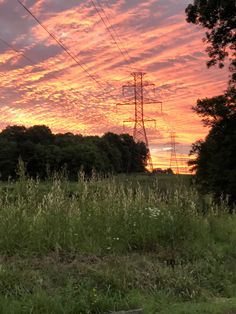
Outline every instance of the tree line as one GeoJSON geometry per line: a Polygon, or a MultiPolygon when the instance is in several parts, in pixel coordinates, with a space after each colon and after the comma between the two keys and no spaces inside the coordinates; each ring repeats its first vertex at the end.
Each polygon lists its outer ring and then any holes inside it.
{"type": "Polygon", "coordinates": [[[148,153],[148,150],[143,142],[136,143],[131,135],[125,134],[118,135],[113,133],[105,133],[102,137],[96,136],[89,136],[75,135],[71,133],[59,134],[53,134],[49,127],[42,125],[37,125],[27,128],[24,126],[7,126],[0,134],[0,180],[7,180],[9,177],[15,179],[17,176],[17,169],[19,158],[24,162],[27,173],[30,177],[43,179],[47,178],[50,173],[66,170],[69,179],[75,180],[82,169],[86,175],[90,176],[93,170],[102,174],[111,173],[121,173],[144,172],[148,153]]]}
{"type": "Polygon", "coordinates": [[[236,31],[236,7],[235,0],[194,0],[186,9],[187,21],[200,26],[206,29],[206,36],[204,40],[208,45],[206,50],[209,56],[208,67],[218,65],[222,69],[228,62],[230,75],[227,89],[224,94],[209,98],[198,100],[196,105],[193,109],[202,119],[205,126],[209,128],[209,132],[205,139],[194,143],[192,149],[192,153],[197,157],[189,163],[196,172],[196,179],[202,191],[206,193],[210,193],[214,195],[216,200],[227,200],[230,205],[236,204],[236,31]]]}

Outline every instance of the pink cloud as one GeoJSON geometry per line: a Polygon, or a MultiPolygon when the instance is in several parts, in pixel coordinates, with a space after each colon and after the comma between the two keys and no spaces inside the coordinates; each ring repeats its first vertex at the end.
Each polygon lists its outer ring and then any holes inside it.
{"type": "Polygon", "coordinates": [[[147,72],[147,79],[157,83],[156,96],[163,101],[164,114],[160,114],[159,107],[147,105],[144,112],[150,117],[157,119],[158,130],[147,127],[154,160],[158,160],[158,155],[168,167],[169,157],[165,150],[169,129],[173,128],[177,132],[180,152],[186,157],[192,142],[205,136],[207,130],[202,127],[200,120],[191,110],[198,98],[209,97],[221,93],[226,87],[228,73],[226,69],[207,69],[205,63],[207,58],[202,41],[203,32],[185,22],[184,9],[189,1],[163,1],[151,0],[143,2],[137,0],[134,6],[128,0],[116,1],[108,6],[101,2],[109,20],[115,30],[118,44],[123,51],[127,51],[130,58],[127,64],[96,11],[88,2],[76,1],[58,4],[58,1],[25,1],[44,24],[69,50],[99,84],[97,84],[74,62],[20,6],[13,10],[11,5],[0,0],[0,17],[6,15],[8,19],[2,18],[0,35],[18,47],[34,61],[34,65],[23,63],[21,56],[0,44],[1,95],[0,100],[0,128],[5,127],[8,123],[29,125],[36,124],[48,124],[55,132],[60,131],[88,134],[101,134],[111,130],[119,133],[123,131],[123,120],[132,117],[132,110],[124,108],[116,110],[116,102],[122,101],[122,84],[126,82],[132,67],[142,69],[147,72]],[[12,25],[10,19],[16,21],[12,25]]]}

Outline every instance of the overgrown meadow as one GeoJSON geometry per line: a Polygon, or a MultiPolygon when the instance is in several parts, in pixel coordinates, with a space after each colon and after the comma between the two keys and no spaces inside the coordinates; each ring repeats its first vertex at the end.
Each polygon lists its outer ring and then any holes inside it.
{"type": "Polygon", "coordinates": [[[142,308],[145,313],[226,313],[225,310],[235,307],[236,287],[236,216],[228,214],[227,204],[223,203],[216,205],[209,196],[201,197],[189,178],[170,176],[126,176],[103,178],[95,174],[88,180],[81,171],[77,181],[72,183],[67,180],[65,175],[54,175],[45,182],[29,179],[21,170],[18,182],[1,183],[0,206],[0,313],[109,313],[109,311],[142,308]]]}

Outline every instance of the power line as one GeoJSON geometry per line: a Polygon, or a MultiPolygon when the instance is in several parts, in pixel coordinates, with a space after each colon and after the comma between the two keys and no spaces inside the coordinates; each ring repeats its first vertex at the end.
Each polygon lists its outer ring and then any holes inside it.
{"type": "Polygon", "coordinates": [[[66,47],[63,43],[59,40],[45,27],[33,13],[19,0],[16,1],[28,12],[43,29],[48,33],[50,37],[54,39],[61,48],[73,59],[75,63],[81,67],[86,74],[102,88],[104,88],[98,80],[92,76],[89,72],[77,59],[66,47]]]}
{"type": "MultiPolygon", "coordinates": [[[[6,46],[18,54],[21,54],[23,58],[30,62],[32,64],[36,63],[28,57],[21,51],[17,50],[11,45],[6,41],[4,39],[0,38],[0,42],[1,42],[6,46]]],[[[86,98],[88,97],[79,91],[77,91],[78,94],[85,98],[86,96],[86,98]]],[[[97,97],[93,96],[95,95],[90,94],[89,96],[90,96],[96,99],[97,101],[97,97]]],[[[98,94],[98,97],[102,96],[104,94],[100,94],[99,96],[98,94]]]]}
{"type": "MultiPolygon", "coordinates": [[[[116,45],[118,49],[123,57],[128,66],[131,68],[129,64],[129,61],[126,56],[124,52],[123,52],[116,39],[109,27],[109,25],[107,25],[107,23],[100,12],[97,6],[93,0],[90,0],[90,1],[94,7],[96,11],[99,16],[105,27],[109,33],[112,39],[116,45]]],[[[103,12],[105,12],[101,6],[100,4],[98,5],[102,8],[103,12]]],[[[108,22],[108,24],[110,23],[108,19],[109,18],[107,18],[108,22]]],[[[106,17],[108,16],[105,14],[106,17]]]]}
{"type": "MultiPolygon", "coordinates": [[[[31,15],[44,30],[48,33],[50,37],[52,37],[63,50],[73,59],[75,63],[79,65],[90,78],[97,83],[97,85],[101,87],[104,91],[102,94],[106,95],[110,95],[113,99],[114,95],[112,95],[110,91],[106,91],[104,86],[95,78],[93,77],[85,67],[85,66],[80,63],[77,59],[67,48],[67,47],[50,32],[28,8],[19,0],[17,0],[20,5],[31,15]]],[[[81,92],[80,94],[83,96],[83,95],[81,92]]],[[[92,97],[96,98],[95,96],[92,97]]],[[[106,83],[108,82],[103,82],[106,83]]]]}
{"type": "Polygon", "coordinates": [[[34,62],[21,51],[20,51],[16,49],[10,44],[6,41],[1,38],[0,37],[0,41],[6,46],[18,54],[21,54],[24,59],[28,61],[32,64],[34,64],[34,62]]]}
{"type": "MultiPolygon", "coordinates": [[[[96,1],[98,4],[104,15],[105,16],[108,23],[113,32],[117,37],[121,44],[121,39],[119,35],[116,30],[111,23],[109,18],[102,6],[102,5],[99,0],[96,0],[96,1]]],[[[127,56],[128,58],[129,61],[131,58],[128,51],[127,50],[123,45],[122,49],[127,56]]]]}
{"type": "Polygon", "coordinates": [[[109,8],[111,8],[111,6],[108,1],[109,0],[105,0],[106,6],[109,8]]]}
{"type": "MultiPolygon", "coordinates": [[[[1,38],[0,37],[0,42],[1,42],[6,46],[16,53],[21,55],[22,57],[33,65],[35,64],[35,62],[24,54],[25,53],[21,51],[16,49],[10,44],[5,40],[1,38]]],[[[97,96],[95,96],[91,94],[88,95],[90,96],[97,100],[99,96],[100,98],[103,94],[106,95],[104,94],[109,94],[113,97],[110,92],[105,91],[105,93],[102,93],[97,96]]],[[[89,97],[85,95],[79,91],[76,92],[79,94],[84,98],[85,98],[89,97]]]]}
{"type": "MultiPolygon", "coordinates": [[[[34,18],[37,22],[57,43],[82,69],[99,85],[104,89],[104,88],[88,71],[68,50],[54,35],[47,30],[47,29],[38,19],[21,1],[17,0],[18,3],[34,18]]],[[[4,39],[0,38],[0,41],[6,46],[18,54],[21,54],[23,58],[30,62],[31,64],[35,64],[35,62],[33,61],[28,57],[21,51],[16,49],[10,44],[6,41],[4,39]]],[[[111,92],[109,91],[103,90],[105,91],[104,93],[100,93],[100,95],[96,96],[90,93],[89,94],[88,96],[78,91],[76,92],[79,94],[84,98],[91,97],[97,100],[103,95],[105,95],[109,94],[113,97],[111,94],[111,92]]]]}

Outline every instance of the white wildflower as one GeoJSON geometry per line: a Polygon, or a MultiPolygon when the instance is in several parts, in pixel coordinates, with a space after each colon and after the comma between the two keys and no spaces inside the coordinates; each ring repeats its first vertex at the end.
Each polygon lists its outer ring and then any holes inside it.
{"type": "Polygon", "coordinates": [[[149,207],[145,209],[149,212],[150,217],[155,218],[156,218],[161,215],[161,210],[159,208],[153,207],[149,207]]]}

